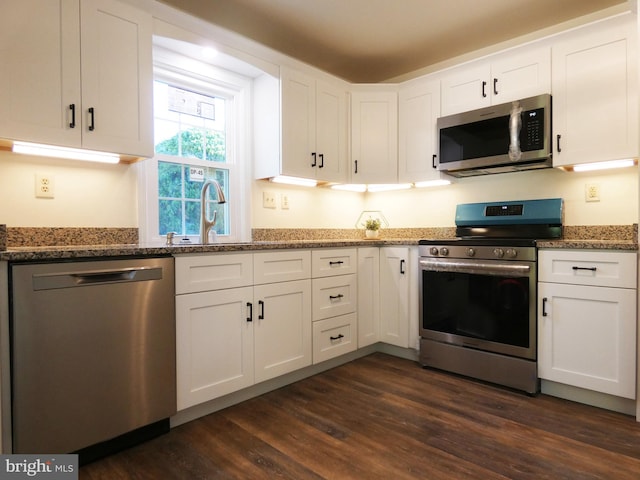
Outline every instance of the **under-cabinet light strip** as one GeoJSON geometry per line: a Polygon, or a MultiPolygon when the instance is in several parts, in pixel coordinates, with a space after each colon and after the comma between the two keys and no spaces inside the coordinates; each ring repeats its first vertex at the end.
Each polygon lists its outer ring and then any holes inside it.
{"type": "Polygon", "coordinates": [[[12,149],[14,153],[76,160],[90,161],[95,162],[117,164],[120,160],[118,154],[88,150],[79,149],[34,143],[15,141],[12,149]]]}
{"type": "Polygon", "coordinates": [[[576,172],[580,172],[600,170],[609,169],[629,167],[636,165],[634,159],[625,159],[623,160],[616,160],[583,164],[573,166],[573,170],[576,172]]]}

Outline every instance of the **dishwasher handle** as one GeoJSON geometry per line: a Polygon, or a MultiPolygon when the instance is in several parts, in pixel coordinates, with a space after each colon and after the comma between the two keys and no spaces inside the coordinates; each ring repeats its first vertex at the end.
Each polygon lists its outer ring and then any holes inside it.
{"type": "Polygon", "coordinates": [[[162,267],[136,267],[132,268],[125,268],[56,273],[52,274],[33,274],[33,286],[34,290],[45,290],[78,287],[83,286],[144,281],[157,280],[162,279],[162,267]]]}

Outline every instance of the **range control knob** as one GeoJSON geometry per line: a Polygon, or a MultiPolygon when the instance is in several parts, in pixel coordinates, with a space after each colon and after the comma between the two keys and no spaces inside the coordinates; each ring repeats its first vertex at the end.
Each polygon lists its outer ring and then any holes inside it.
{"type": "Polygon", "coordinates": [[[499,258],[503,258],[504,256],[504,250],[501,248],[495,248],[493,251],[495,257],[499,258]]]}
{"type": "Polygon", "coordinates": [[[435,256],[438,255],[438,251],[437,247],[431,247],[430,250],[430,254],[435,256]]]}
{"type": "Polygon", "coordinates": [[[466,253],[467,256],[470,257],[474,257],[476,253],[476,250],[473,248],[467,248],[466,253]]]}
{"type": "Polygon", "coordinates": [[[508,258],[516,258],[518,253],[516,249],[510,248],[508,248],[505,253],[508,258]]]}
{"type": "Polygon", "coordinates": [[[449,252],[448,248],[444,247],[440,249],[440,255],[445,256],[446,256],[450,253],[449,252]]]}

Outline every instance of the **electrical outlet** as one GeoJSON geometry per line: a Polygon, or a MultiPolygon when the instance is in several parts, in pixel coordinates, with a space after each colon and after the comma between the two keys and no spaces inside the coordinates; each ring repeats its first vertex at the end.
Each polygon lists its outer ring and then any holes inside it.
{"type": "Polygon", "coordinates": [[[272,192],[265,192],[267,191],[263,192],[263,208],[267,208],[274,209],[276,208],[276,197],[274,193],[272,192]]]}
{"type": "Polygon", "coordinates": [[[595,183],[585,184],[585,202],[600,202],[600,185],[595,183]]]}
{"type": "Polygon", "coordinates": [[[54,198],[55,194],[55,186],[54,177],[50,175],[42,174],[36,174],[35,181],[35,194],[36,198],[54,198]]]}
{"type": "Polygon", "coordinates": [[[281,207],[284,211],[284,209],[290,209],[289,196],[288,194],[282,194],[281,197],[281,207]]]}

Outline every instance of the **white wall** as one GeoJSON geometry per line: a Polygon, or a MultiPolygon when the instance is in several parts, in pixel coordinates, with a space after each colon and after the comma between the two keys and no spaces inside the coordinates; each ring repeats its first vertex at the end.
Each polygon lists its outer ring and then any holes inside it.
{"type": "Polygon", "coordinates": [[[392,192],[360,194],[340,192],[322,188],[310,189],[286,187],[266,182],[256,182],[253,197],[253,228],[353,228],[362,210],[380,210],[389,222],[389,227],[395,228],[416,227],[454,227],[455,206],[460,203],[516,200],[559,197],[565,200],[565,225],[629,225],[638,222],[638,176],[637,167],[594,174],[567,172],[551,169],[459,179],[454,185],[427,189],[416,189],[392,192]],[[584,192],[586,183],[597,183],[600,188],[600,202],[586,203],[584,192]],[[277,199],[276,210],[262,208],[262,192],[267,190],[274,193],[277,199]],[[280,209],[279,198],[283,193],[289,195],[291,208],[287,210],[280,209]]]}
{"type": "MultiPolygon", "coordinates": [[[[381,210],[392,228],[417,227],[449,227],[454,225],[455,206],[459,203],[562,197],[565,201],[565,225],[629,225],[638,222],[638,172],[636,167],[594,174],[567,172],[552,169],[459,179],[453,186],[369,194],[336,191],[325,188],[311,188],[284,186],[264,181],[253,181],[251,228],[354,228],[362,210],[381,210]],[[584,202],[584,190],[587,183],[599,183],[601,202],[591,203],[584,202]],[[276,209],[262,208],[262,195],[265,190],[276,195],[276,209]],[[281,209],[280,196],[288,194],[290,206],[289,210],[281,209]]],[[[0,152],[0,222],[13,227],[137,227],[138,223],[135,169],[127,165],[104,165],[15,155],[8,152],[0,152]],[[54,199],[38,199],[34,194],[36,172],[54,176],[56,195],[54,199]]]]}
{"type": "Polygon", "coordinates": [[[350,229],[354,228],[361,212],[365,209],[365,196],[360,193],[338,191],[325,188],[312,188],[287,186],[266,181],[255,181],[253,185],[252,224],[252,228],[339,228],[350,229]],[[262,203],[263,192],[269,192],[276,195],[276,209],[263,208],[262,203]],[[281,195],[288,195],[290,209],[281,209],[281,195]]]}
{"type": "Polygon", "coordinates": [[[134,169],[127,165],[109,165],[17,155],[9,152],[0,152],[0,222],[11,227],[138,227],[137,189],[134,169]],[[35,198],[35,173],[41,173],[52,176],[55,182],[55,199],[35,198]]]}

